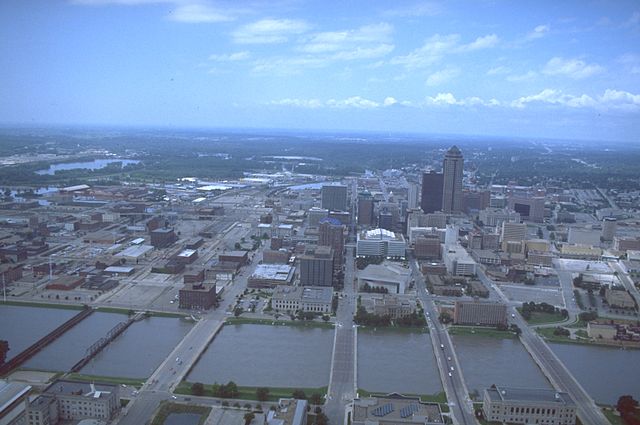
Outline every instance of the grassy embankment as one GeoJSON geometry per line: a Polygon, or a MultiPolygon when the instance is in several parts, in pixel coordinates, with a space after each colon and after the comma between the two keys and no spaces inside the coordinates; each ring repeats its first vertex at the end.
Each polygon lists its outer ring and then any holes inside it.
{"type": "MultiPolygon", "coordinates": [[[[315,393],[323,395],[327,392],[328,387],[308,388],[269,387],[265,387],[270,391],[266,401],[276,401],[281,398],[291,398],[294,390],[299,389],[303,390],[307,396],[315,393]]],[[[239,395],[235,398],[226,400],[232,401],[235,400],[248,400],[257,401],[256,391],[258,387],[250,386],[238,386],[239,395]]],[[[176,388],[173,393],[185,395],[194,395],[191,389],[193,383],[186,381],[182,381],[176,388]]],[[[204,384],[204,396],[213,397],[213,385],[209,384],[204,384]]]]}
{"type": "Polygon", "coordinates": [[[453,326],[448,328],[449,335],[465,335],[482,336],[495,338],[508,339],[516,339],[517,335],[513,332],[508,330],[504,331],[498,330],[494,328],[484,327],[453,326]]]}

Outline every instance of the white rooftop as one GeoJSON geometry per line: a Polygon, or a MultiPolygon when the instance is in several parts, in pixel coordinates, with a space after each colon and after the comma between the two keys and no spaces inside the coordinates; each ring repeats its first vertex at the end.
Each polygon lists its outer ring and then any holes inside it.
{"type": "Polygon", "coordinates": [[[368,239],[395,239],[396,237],[395,233],[391,231],[385,229],[377,228],[379,229],[374,229],[366,231],[365,234],[365,238],[368,239]]]}

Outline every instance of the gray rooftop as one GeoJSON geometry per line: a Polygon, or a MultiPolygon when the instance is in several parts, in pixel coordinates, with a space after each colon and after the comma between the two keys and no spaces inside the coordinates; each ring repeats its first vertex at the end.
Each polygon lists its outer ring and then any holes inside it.
{"type": "Polygon", "coordinates": [[[567,406],[575,406],[575,402],[570,397],[567,393],[544,389],[531,389],[496,386],[496,388],[490,388],[486,390],[487,394],[492,401],[528,402],[545,403],[555,403],[567,406]]]}
{"type": "Polygon", "coordinates": [[[45,390],[43,394],[60,395],[78,395],[89,396],[93,398],[97,398],[94,394],[105,393],[110,393],[117,392],[118,388],[117,385],[98,383],[94,384],[87,382],[64,380],[57,380],[45,390]]]}

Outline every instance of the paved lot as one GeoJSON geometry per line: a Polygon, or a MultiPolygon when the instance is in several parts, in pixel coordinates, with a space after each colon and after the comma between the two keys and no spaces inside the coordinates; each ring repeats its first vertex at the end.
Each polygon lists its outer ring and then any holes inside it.
{"type": "Polygon", "coordinates": [[[558,288],[540,287],[534,287],[511,285],[500,285],[501,290],[510,300],[520,302],[532,302],[539,303],[543,302],[557,306],[564,306],[564,300],[562,295],[562,291],[558,288]]]}

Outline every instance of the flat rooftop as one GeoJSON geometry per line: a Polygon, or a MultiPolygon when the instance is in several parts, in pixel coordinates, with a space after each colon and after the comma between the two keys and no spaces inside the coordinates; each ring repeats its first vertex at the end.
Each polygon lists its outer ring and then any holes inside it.
{"type": "Polygon", "coordinates": [[[118,392],[118,386],[116,385],[98,383],[96,384],[85,382],[66,380],[58,380],[44,390],[43,394],[60,395],[81,395],[93,398],[99,398],[105,395],[104,393],[118,392]]]}
{"type": "Polygon", "coordinates": [[[544,389],[531,389],[519,388],[496,386],[496,388],[491,388],[487,389],[487,393],[492,401],[528,402],[545,403],[555,403],[570,406],[575,406],[575,402],[571,399],[567,393],[544,389]]]}
{"type": "Polygon", "coordinates": [[[256,279],[281,280],[283,282],[288,280],[293,270],[293,266],[278,264],[262,264],[257,266],[251,278],[256,279]]]}

